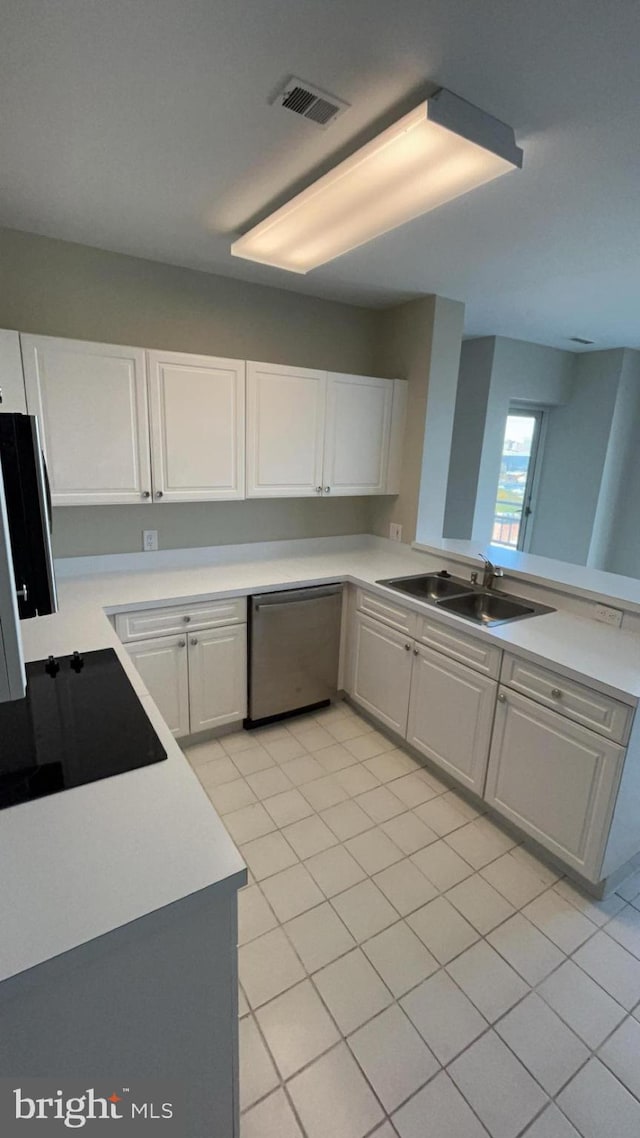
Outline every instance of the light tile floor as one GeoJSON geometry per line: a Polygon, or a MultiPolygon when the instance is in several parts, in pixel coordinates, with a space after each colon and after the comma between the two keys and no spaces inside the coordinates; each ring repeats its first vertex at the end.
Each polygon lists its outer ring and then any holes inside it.
{"type": "Polygon", "coordinates": [[[241,1138],[487,1138],[640,1137],[640,872],[604,902],[594,902],[540,861],[431,771],[342,703],[327,710],[250,733],[243,731],[187,749],[189,760],[248,863],[251,883],[239,895],[241,1138]]]}

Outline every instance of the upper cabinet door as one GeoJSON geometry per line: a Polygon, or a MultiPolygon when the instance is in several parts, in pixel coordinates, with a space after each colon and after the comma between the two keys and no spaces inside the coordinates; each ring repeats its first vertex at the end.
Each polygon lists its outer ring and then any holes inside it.
{"type": "Polygon", "coordinates": [[[21,335],[28,409],[40,422],[54,505],[121,504],[139,503],[150,499],[151,479],[144,351],[136,348],[36,336],[21,335]]]}
{"type": "Polygon", "coordinates": [[[389,440],[394,386],[392,380],[329,373],[327,383],[327,416],[324,455],[324,492],[337,495],[369,495],[385,493],[389,447],[389,440]]]}
{"type": "Polygon", "coordinates": [[[326,388],[326,372],[307,369],[249,362],[247,366],[247,497],[291,497],[321,494],[326,388]]]}
{"type": "Polygon", "coordinates": [[[244,431],[245,361],[177,353],[150,351],[148,355],[154,499],[167,502],[232,499],[244,498],[244,431]]]}
{"type": "Polygon", "coordinates": [[[26,413],[27,408],[22,365],[19,332],[0,329],[0,412],[11,412],[26,413]]]}

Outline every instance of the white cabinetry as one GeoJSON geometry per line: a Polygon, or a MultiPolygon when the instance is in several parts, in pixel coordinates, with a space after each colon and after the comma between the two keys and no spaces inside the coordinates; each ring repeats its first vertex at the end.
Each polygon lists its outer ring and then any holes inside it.
{"type": "MultiPolygon", "coordinates": [[[[357,595],[360,611],[355,613],[351,641],[351,697],[371,714],[400,735],[439,766],[479,795],[483,793],[497,688],[494,680],[444,653],[422,645],[411,637],[422,627],[413,613],[387,603],[386,599],[359,590],[357,595]],[[380,620],[366,614],[379,611],[380,620]]],[[[456,654],[467,652],[474,666],[476,640],[456,632],[456,654]]]]}
{"type": "Polygon", "coordinates": [[[169,728],[177,738],[189,734],[189,678],[186,634],[167,637],[160,637],[126,645],[128,651],[148,690],[169,728]]]}
{"type": "Polygon", "coordinates": [[[244,497],[244,422],[245,366],[243,361],[177,353],[152,351],[148,353],[153,483],[154,499],[166,502],[236,499],[244,497]]]}
{"type": "Polygon", "coordinates": [[[23,335],[21,339],[28,409],[39,418],[54,505],[115,504],[139,503],[151,497],[151,478],[144,350],[140,349],[46,337],[23,335]]]}
{"type": "Polygon", "coordinates": [[[624,756],[623,748],[575,722],[515,692],[502,688],[499,697],[485,792],[486,800],[499,812],[588,879],[598,881],[624,756]]]}
{"type": "Polygon", "coordinates": [[[282,497],[328,495],[370,495],[397,492],[398,460],[394,450],[393,486],[388,486],[389,451],[392,434],[392,413],[395,404],[398,417],[393,434],[397,450],[404,423],[404,382],[251,362],[247,366],[247,497],[282,497]],[[394,395],[397,384],[402,384],[396,401],[394,395]]]}
{"type": "Polygon", "coordinates": [[[404,737],[406,730],[412,665],[411,642],[406,635],[360,613],[356,613],[353,650],[353,681],[351,693],[353,699],[390,728],[404,737]]]}
{"type": "Polygon", "coordinates": [[[416,645],[414,650],[407,734],[407,742],[480,796],[483,791],[496,697],[496,682],[432,649],[416,645]]]}
{"type": "Polygon", "coordinates": [[[27,409],[22,364],[19,333],[15,331],[0,329],[0,412],[11,412],[26,413],[27,409]]]}
{"type": "Polygon", "coordinates": [[[147,609],[117,614],[115,620],[116,628],[163,717],[176,737],[196,733],[245,719],[247,702],[246,601],[243,597],[231,599],[197,602],[174,608],[147,609]]]}
{"type": "Polygon", "coordinates": [[[326,390],[326,372],[250,362],[247,366],[247,497],[293,497],[320,494],[322,488],[326,390]]]}
{"type": "Polygon", "coordinates": [[[246,625],[238,625],[204,631],[189,636],[189,688],[190,724],[191,734],[242,720],[246,714],[247,676],[246,641],[246,625]]]}
{"type": "Polygon", "coordinates": [[[357,376],[328,373],[327,382],[327,408],[324,449],[323,480],[324,492],[339,495],[364,495],[385,493],[389,450],[389,441],[393,395],[393,381],[357,376]]]}

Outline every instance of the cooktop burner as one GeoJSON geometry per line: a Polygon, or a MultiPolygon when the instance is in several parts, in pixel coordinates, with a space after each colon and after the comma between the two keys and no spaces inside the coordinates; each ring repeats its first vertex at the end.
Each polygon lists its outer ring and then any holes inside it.
{"type": "Polygon", "coordinates": [[[0,704],[0,809],[122,773],[166,759],[166,754],[114,650],[106,649],[26,664],[27,690],[25,699],[0,704]]]}

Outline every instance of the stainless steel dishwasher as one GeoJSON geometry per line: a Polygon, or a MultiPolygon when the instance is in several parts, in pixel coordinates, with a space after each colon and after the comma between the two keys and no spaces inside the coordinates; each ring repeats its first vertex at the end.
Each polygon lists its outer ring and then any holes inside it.
{"type": "Polygon", "coordinates": [[[325,704],[336,694],[339,656],[342,597],[342,585],[327,585],[254,596],[250,598],[249,645],[249,714],[244,726],[252,727],[271,719],[325,704]]]}

